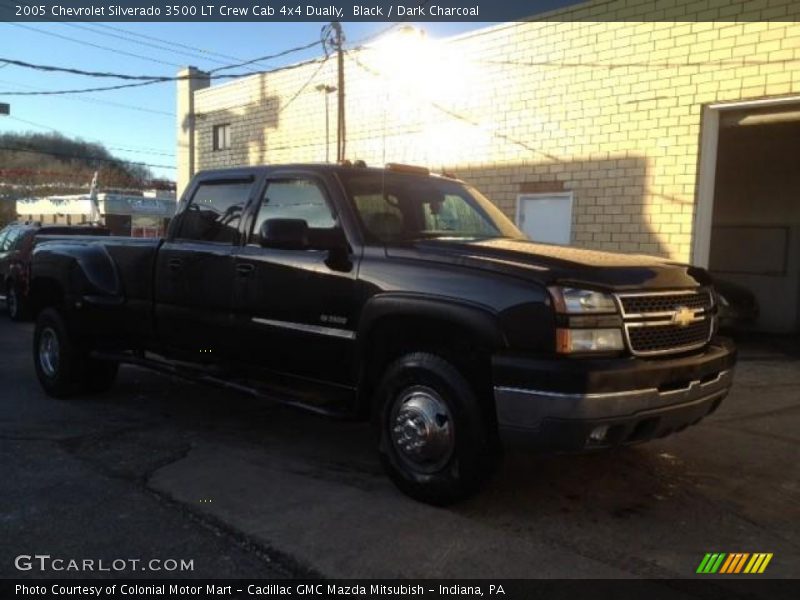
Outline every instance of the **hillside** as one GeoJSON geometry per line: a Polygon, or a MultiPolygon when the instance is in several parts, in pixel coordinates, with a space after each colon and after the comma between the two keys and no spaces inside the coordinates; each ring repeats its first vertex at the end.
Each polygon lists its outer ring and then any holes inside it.
{"type": "Polygon", "coordinates": [[[140,189],[153,185],[153,176],[148,168],[115,157],[101,144],[72,139],[56,133],[7,133],[0,135],[0,225],[13,219],[15,202],[19,198],[45,195],[87,192],[94,172],[99,170],[99,179],[102,189],[140,189]]]}

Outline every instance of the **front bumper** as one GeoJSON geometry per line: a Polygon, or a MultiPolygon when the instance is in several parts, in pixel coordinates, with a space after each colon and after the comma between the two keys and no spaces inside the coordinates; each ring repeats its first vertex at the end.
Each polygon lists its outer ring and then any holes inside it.
{"type": "Polygon", "coordinates": [[[701,354],[669,359],[624,358],[620,359],[567,359],[535,360],[517,356],[495,356],[493,363],[498,428],[504,443],[557,451],[591,450],[635,443],[668,435],[696,423],[716,409],[731,387],[736,354],[733,346],[727,340],[715,340],[701,354]]]}

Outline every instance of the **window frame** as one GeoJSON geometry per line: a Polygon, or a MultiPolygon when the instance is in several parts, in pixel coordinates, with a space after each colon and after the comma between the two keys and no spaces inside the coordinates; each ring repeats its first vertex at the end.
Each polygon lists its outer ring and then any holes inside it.
{"type": "Polygon", "coordinates": [[[341,229],[346,236],[345,228],[342,222],[342,218],[335,203],[332,199],[331,193],[324,179],[311,172],[274,172],[267,175],[261,184],[255,197],[251,202],[251,207],[247,221],[244,225],[242,240],[242,246],[263,248],[255,239],[256,234],[255,229],[263,202],[271,183],[292,180],[305,180],[315,185],[319,190],[327,207],[330,211],[337,226],[330,228],[315,228],[309,227],[309,229],[341,229]]]}
{"type": "Polygon", "coordinates": [[[243,227],[247,220],[249,211],[254,199],[263,187],[259,182],[255,174],[244,174],[240,177],[206,178],[197,181],[192,187],[186,201],[180,211],[173,220],[177,220],[175,233],[170,237],[170,241],[194,244],[212,244],[223,247],[232,246],[230,247],[241,246],[244,240],[243,227]],[[201,187],[205,186],[243,184],[250,184],[250,189],[242,207],[242,215],[236,230],[235,238],[230,242],[226,242],[211,240],[200,240],[181,236],[185,225],[185,216],[194,202],[197,194],[201,187]]]}
{"type": "Polygon", "coordinates": [[[575,222],[575,211],[574,192],[570,189],[550,192],[541,192],[521,193],[517,195],[515,217],[515,224],[519,230],[534,242],[555,244],[561,246],[569,246],[574,244],[575,222]],[[569,209],[569,223],[568,240],[566,243],[554,242],[546,242],[532,238],[525,229],[523,221],[523,205],[526,200],[546,200],[549,199],[557,199],[566,201],[569,209]]]}
{"type": "Polygon", "coordinates": [[[232,147],[231,126],[231,122],[223,123],[212,125],[212,151],[222,151],[230,149],[232,147]],[[219,132],[224,132],[223,140],[223,144],[219,144],[219,132]]]}

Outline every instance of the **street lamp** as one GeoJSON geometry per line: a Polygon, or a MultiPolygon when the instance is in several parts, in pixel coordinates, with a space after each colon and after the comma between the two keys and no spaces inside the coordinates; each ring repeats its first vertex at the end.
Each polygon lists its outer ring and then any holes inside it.
{"type": "Polygon", "coordinates": [[[324,93],[325,109],[325,117],[326,151],[325,149],[326,156],[325,161],[330,163],[329,156],[329,139],[330,135],[329,120],[329,95],[337,90],[337,87],[325,84],[320,84],[315,87],[316,90],[324,93]]]}

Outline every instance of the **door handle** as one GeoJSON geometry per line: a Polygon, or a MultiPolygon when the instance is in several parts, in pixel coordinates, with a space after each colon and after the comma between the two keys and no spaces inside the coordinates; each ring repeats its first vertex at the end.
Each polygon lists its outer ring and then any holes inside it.
{"type": "Polygon", "coordinates": [[[183,267],[182,266],[182,261],[181,259],[173,258],[174,259],[169,259],[167,263],[167,266],[169,270],[174,271],[178,270],[183,267]]]}
{"type": "Polygon", "coordinates": [[[254,270],[254,265],[249,263],[244,263],[236,265],[236,271],[239,276],[244,277],[248,277],[254,270]]]}

